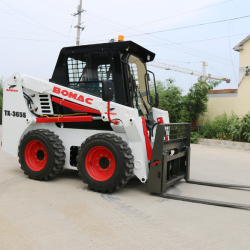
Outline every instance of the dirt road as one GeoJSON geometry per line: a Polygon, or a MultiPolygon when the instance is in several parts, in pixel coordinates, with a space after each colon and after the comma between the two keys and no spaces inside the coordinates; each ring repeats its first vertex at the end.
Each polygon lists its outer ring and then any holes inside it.
{"type": "MultiPolygon", "coordinates": [[[[146,193],[145,185],[136,180],[131,180],[128,185],[113,194],[99,194],[88,190],[86,185],[80,179],[76,171],[65,171],[56,178],[47,182],[35,181],[27,178],[21,170],[17,159],[6,154],[0,148],[0,249],[47,249],[85,249],[182,249],[250,249],[250,211],[204,205],[165,199],[146,193]]],[[[245,152],[229,149],[216,148],[200,145],[193,145],[191,155],[191,177],[195,179],[250,185],[250,152],[245,152]]],[[[243,190],[226,189],[193,185],[182,182],[171,188],[168,192],[196,197],[250,204],[250,192],[243,190]]]]}

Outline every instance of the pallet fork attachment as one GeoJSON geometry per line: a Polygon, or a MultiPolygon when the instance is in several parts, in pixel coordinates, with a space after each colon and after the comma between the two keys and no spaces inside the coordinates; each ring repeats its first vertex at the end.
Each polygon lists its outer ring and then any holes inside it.
{"type": "Polygon", "coordinates": [[[250,186],[242,185],[227,184],[208,182],[198,181],[190,179],[190,153],[191,149],[190,146],[191,124],[187,123],[174,123],[172,124],[160,124],[157,126],[152,157],[150,163],[150,167],[147,185],[147,191],[153,193],[159,194],[165,198],[185,201],[210,205],[244,209],[250,209],[250,205],[225,202],[189,197],[170,194],[166,193],[168,188],[184,178],[186,183],[227,188],[250,189],[250,186]]]}

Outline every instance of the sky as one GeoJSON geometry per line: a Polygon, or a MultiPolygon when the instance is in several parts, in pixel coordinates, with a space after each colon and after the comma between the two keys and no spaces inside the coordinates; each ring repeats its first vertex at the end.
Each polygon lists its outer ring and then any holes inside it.
{"type": "MultiPolygon", "coordinates": [[[[80,44],[91,44],[107,42],[111,39],[117,39],[119,35],[124,35],[125,40],[131,40],[157,54],[154,61],[178,66],[189,69],[201,71],[203,60],[207,63],[206,72],[211,75],[232,79],[230,84],[223,82],[215,89],[238,88],[239,53],[234,51],[233,47],[250,34],[248,26],[250,22],[250,0],[244,0],[125,0],[83,1],[82,25],[84,29],[81,34],[80,44]]],[[[14,0],[0,0],[0,77],[7,78],[16,72],[43,78],[51,78],[60,50],[64,47],[76,45],[76,33],[77,17],[72,15],[77,12],[78,0],[24,0],[20,1],[14,0]]],[[[175,79],[175,84],[182,88],[184,94],[196,82],[198,77],[182,73],[151,67],[147,69],[154,71],[157,80],[164,81],[169,78],[175,79]]]]}

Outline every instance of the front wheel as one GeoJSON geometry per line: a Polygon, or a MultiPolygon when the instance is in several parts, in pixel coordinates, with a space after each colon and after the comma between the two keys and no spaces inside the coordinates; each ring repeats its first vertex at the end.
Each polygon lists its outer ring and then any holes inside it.
{"type": "Polygon", "coordinates": [[[132,176],[134,167],[133,160],[134,158],[131,150],[126,142],[122,140],[122,138],[117,136],[113,134],[105,133],[101,133],[88,137],[86,140],[81,146],[78,153],[77,162],[77,167],[79,171],[79,174],[82,178],[84,182],[88,184],[90,188],[96,191],[107,192],[112,192],[116,190],[125,185],[132,176]]]}

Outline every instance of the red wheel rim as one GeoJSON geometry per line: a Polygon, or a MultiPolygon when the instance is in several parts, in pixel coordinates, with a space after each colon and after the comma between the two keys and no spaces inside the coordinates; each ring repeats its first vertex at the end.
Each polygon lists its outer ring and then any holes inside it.
{"type": "Polygon", "coordinates": [[[96,146],[92,148],[88,151],[88,152],[85,159],[85,166],[88,173],[94,180],[99,181],[105,181],[111,178],[114,173],[115,169],[115,159],[112,153],[107,148],[100,146],[96,146]]]}
{"type": "Polygon", "coordinates": [[[44,145],[40,141],[36,140],[31,140],[27,145],[25,149],[24,155],[26,163],[30,169],[37,172],[37,171],[41,171],[45,166],[47,162],[47,151],[44,145]]]}

